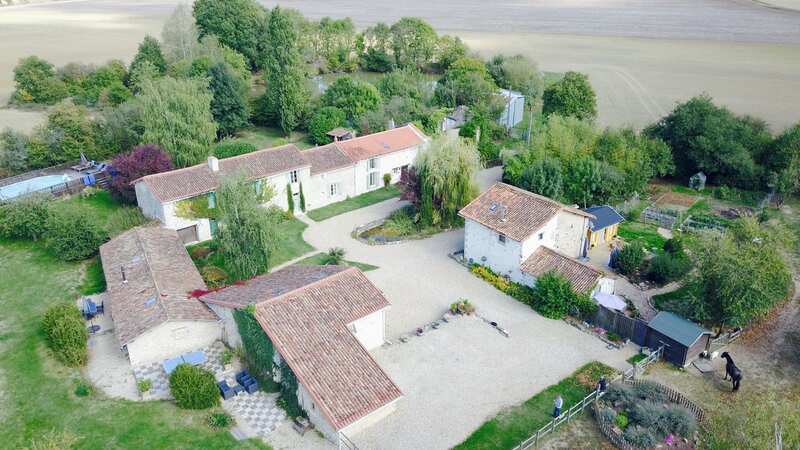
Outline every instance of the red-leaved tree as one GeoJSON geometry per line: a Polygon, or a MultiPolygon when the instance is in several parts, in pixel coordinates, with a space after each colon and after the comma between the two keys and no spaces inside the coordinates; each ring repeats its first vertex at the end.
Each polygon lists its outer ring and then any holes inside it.
{"type": "Polygon", "coordinates": [[[420,196],[420,190],[419,179],[415,169],[413,167],[401,172],[401,178],[399,184],[402,191],[401,200],[404,200],[408,201],[416,207],[419,206],[420,196]]]}
{"type": "Polygon", "coordinates": [[[133,148],[130,152],[117,155],[111,162],[112,170],[112,178],[110,184],[112,195],[120,201],[135,204],[136,200],[135,190],[132,182],[144,176],[172,170],[173,166],[170,156],[161,148],[153,144],[144,144],[133,148]]]}

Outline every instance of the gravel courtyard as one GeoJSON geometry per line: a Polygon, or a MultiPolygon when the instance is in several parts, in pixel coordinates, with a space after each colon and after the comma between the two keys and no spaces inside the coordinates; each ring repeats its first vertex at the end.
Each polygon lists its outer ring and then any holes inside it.
{"type": "MultiPolygon", "coordinates": [[[[345,248],[348,259],[380,266],[366,275],[386,294],[392,305],[387,316],[387,338],[393,341],[417,328],[440,318],[451,303],[461,297],[469,298],[476,306],[479,315],[495,322],[510,332],[510,337],[505,337],[478,317],[459,318],[421,336],[373,351],[373,355],[406,395],[392,415],[351,438],[361,449],[408,448],[440,449],[448,448],[460,442],[482,423],[505,407],[520,403],[547,386],[557,382],[585,363],[595,360],[620,368],[626,368],[625,359],[633,354],[634,349],[608,350],[600,340],[581,332],[562,321],[546,319],[471,274],[447,255],[463,246],[463,230],[440,234],[428,239],[387,246],[368,246],[353,239],[350,234],[354,227],[385,216],[403,204],[395,199],[316,223],[312,222],[303,237],[321,251],[336,246],[345,248]]],[[[490,169],[480,173],[480,185],[483,190],[500,177],[500,170],[490,169]]]]}

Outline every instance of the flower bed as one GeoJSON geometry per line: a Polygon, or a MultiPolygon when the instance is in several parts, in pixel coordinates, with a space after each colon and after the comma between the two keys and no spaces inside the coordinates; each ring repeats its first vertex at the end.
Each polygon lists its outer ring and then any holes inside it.
{"type": "Polygon", "coordinates": [[[703,420],[704,414],[700,408],[677,391],[651,381],[634,380],[613,384],[595,407],[594,414],[600,428],[604,435],[621,450],[653,449],[660,444],[677,445],[681,448],[695,448],[697,441],[697,433],[698,423],[703,420]]]}

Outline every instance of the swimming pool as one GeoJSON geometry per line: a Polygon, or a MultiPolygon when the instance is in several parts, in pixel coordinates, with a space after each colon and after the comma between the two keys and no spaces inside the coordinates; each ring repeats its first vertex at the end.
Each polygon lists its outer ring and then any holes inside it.
{"type": "Polygon", "coordinates": [[[65,174],[63,175],[51,175],[38,177],[11,184],[0,188],[0,200],[8,200],[28,193],[45,189],[70,181],[70,177],[65,174]]]}

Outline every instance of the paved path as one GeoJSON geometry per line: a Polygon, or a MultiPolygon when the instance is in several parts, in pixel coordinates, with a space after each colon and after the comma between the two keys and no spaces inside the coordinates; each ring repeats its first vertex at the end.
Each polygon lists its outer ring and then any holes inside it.
{"type": "MultiPolygon", "coordinates": [[[[439,234],[427,239],[386,246],[369,246],[351,238],[351,232],[356,226],[384,217],[405,203],[393,199],[317,223],[312,221],[303,236],[311,245],[323,251],[333,246],[345,248],[347,259],[377,265],[379,269],[366,273],[367,277],[381,289],[392,304],[387,317],[387,338],[393,341],[420,326],[441,318],[451,302],[465,296],[474,303],[480,315],[497,322],[512,335],[506,338],[478,317],[460,318],[422,336],[370,352],[404,392],[395,412],[369,428],[350,437],[361,449],[443,449],[458,444],[485,421],[498,413],[502,408],[517,404],[568,375],[581,365],[593,360],[598,360],[619,368],[626,368],[625,359],[633,353],[633,349],[609,350],[599,339],[581,332],[562,321],[546,319],[469,273],[465,268],[449,258],[448,254],[463,247],[463,230],[439,234]]],[[[483,190],[500,177],[500,169],[481,171],[479,184],[483,190]]]]}

